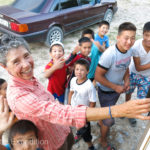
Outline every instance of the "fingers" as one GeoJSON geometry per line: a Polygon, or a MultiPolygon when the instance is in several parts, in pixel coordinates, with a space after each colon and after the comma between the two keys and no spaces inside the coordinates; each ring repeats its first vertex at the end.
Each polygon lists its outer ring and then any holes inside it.
{"type": "Polygon", "coordinates": [[[139,115],[138,114],[135,118],[143,120],[150,120],[150,116],[139,115]]]}

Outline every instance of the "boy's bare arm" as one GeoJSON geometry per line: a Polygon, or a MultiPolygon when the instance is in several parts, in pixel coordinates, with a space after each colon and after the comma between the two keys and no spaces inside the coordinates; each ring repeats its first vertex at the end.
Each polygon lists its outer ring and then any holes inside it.
{"type": "Polygon", "coordinates": [[[74,92],[75,91],[70,91],[68,97],[68,104],[71,105],[71,99],[74,92]]]}
{"type": "Polygon", "coordinates": [[[124,86],[118,85],[111,82],[106,79],[105,75],[107,71],[107,70],[104,69],[98,66],[96,69],[95,76],[95,80],[102,84],[103,85],[107,87],[112,89],[118,93],[120,93],[124,92],[124,86]]]}
{"type": "Polygon", "coordinates": [[[48,69],[45,70],[44,73],[45,78],[49,78],[56,70],[60,69],[64,66],[65,60],[62,60],[63,57],[59,58],[56,62],[55,61],[52,67],[48,69]]]}
{"type": "Polygon", "coordinates": [[[126,71],[123,79],[124,79],[124,87],[125,91],[124,92],[128,90],[129,90],[130,86],[129,72],[129,67],[126,71]]]}
{"type": "Polygon", "coordinates": [[[141,65],[140,57],[133,57],[134,62],[136,70],[139,71],[143,71],[149,69],[150,69],[150,62],[149,64],[141,65]]]}

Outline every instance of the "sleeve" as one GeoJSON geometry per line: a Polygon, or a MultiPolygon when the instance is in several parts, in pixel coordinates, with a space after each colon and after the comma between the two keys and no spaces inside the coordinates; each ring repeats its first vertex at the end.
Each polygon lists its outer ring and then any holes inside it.
{"type": "Polygon", "coordinates": [[[45,66],[45,70],[46,70],[50,68],[52,67],[49,65],[49,63],[45,66]]]}
{"type": "MultiPolygon", "coordinates": [[[[84,106],[78,107],[72,107],[69,105],[63,105],[58,102],[53,100],[53,97],[47,101],[42,100],[40,101],[38,96],[36,95],[32,92],[25,91],[21,91],[20,95],[15,96],[15,106],[12,106],[13,107],[15,107],[15,111],[19,112],[25,116],[29,116],[41,119],[45,121],[50,122],[54,124],[59,124],[69,126],[74,126],[78,128],[80,128],[84,126],[86,122],[86,108],[88,108],[84,106]]],[[[10,102],[10,104],[9,103],[11,109],[11,104],[10,102]]],[[[11,100],[13,99],[8,99],[11,100]]]]}
{"type": "Polygon", "coordinates": [[[96,90],[92,83],[91,84],[89,88],[88,95],[89,93],[89,101],[92,102],[96,102],[97,101],[96,94],[96,90]]]}
{"type": "Polygon", "coordinates": [[[105,69],[108,69],[112,66],[113,62],[113,58],[114,56],[112,52],[108,49],[107,51],[106,49],[105,53],[104,51],[98,63],[99,66],[105,69]]]}
{"type": "Polygon", "coordinates": [[[70,91],[74,91],[74,81],[75,79],[74,76],[71,80],[70,85],[70,91]]]}
{"type": "Polygon", "coordinates": [[[65,62],[65,63],[67,66],[71,66],[73,64],[74,60],[74,59],[77,55],[76,54],[74,55],[71,53],[65,62]]]}

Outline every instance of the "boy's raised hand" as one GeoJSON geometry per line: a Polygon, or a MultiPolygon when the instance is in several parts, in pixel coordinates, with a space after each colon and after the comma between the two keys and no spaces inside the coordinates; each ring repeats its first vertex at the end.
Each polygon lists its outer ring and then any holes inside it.
{"type": "Polygon", "coordinates": [[[60,69],[64,66],[65,60],[63,55],[62,57],[61,57],[57,60],[55,61],[53,67],[54,65],[55,69],[60,69]]]}
{"type": "Polygon", "coordinates": [[[14,115],[11,111],[11,113],[9,113],[9,109],[6,99],[2,98],[2,96],[0,96],[0,134],[1,134],[13,124],[14,115]]]}

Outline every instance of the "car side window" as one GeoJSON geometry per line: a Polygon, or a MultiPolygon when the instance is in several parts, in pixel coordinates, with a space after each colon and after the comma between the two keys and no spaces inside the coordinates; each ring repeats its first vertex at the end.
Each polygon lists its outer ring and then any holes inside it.
{"type": "Polygon", "coordinates": [[[57,1],[55,0],[51,8],[50,7],[50,12],[53,12],[59,10],[60,6],[59,8],[59,1],[57,1]]]}
{"type": "Polygon", "coordinates": [[[61,1],[60,5],[61,9],[66,9],[78,6],[77,0],[61,0],[61,1]]]}
{"type": "Polygon", "coordinates": [[[95,3],[95,0],[79,0],[79,5],[91,4],[95,3]]]}

